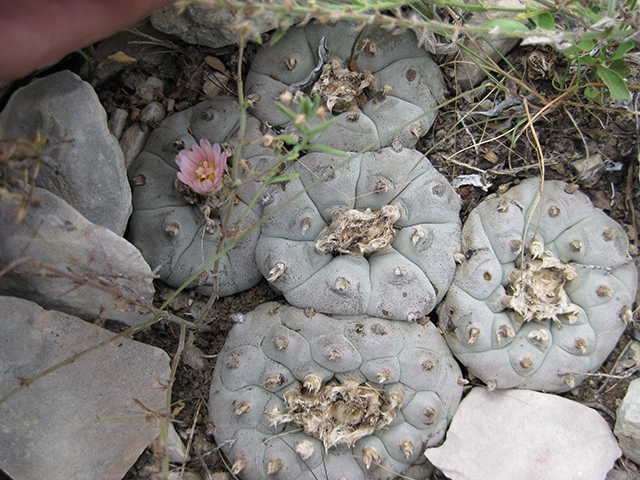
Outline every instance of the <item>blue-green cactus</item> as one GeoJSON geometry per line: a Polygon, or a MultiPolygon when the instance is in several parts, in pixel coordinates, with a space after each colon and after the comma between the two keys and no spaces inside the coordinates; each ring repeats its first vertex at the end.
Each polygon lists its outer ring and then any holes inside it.
{"type": "Polygon", "coordinates": [[[299,177],[270,189],[271,202],[264,207],[264,215],[271,215],[263,225],[256,252],[259,269],[275,288],[282,292],[289,303],[301,307],[312,307],[320,312],[332,314],[366,314],[383,318],[414,321],[426,316],[444,296],[451,282],[455,268],[454,254],[460,249],[459,198],[445,178],[417,150],[385,148],[358,156],[334,173],[329,173],[343,160],[326,153],[311,153],[299,159],[286,172],[298,173],[299,177]],[[326,180],[311,186],[319,177],[328,173],[326,180]],[[282,206],[297,195],[294,201],[282,206]]]}
{"type": "Polygon", "coordinates": [[[440,327],[456,357],[475,375],[492,387],[503,388],[517,387],[549,391],[567,391],[586,378],[580,374],[596,371],[613,349],[632,316],[631,308],[637,290],[637,272],[629,252],[628,238],[623,228],[591,203],[575,186],[556,181],[544,181],[540,198],[541,179],[531,177],[502,195],[491,195],[471,212],[462,230],[462,248],[453,283],[439,309],[440,327]]]}
{"type": "MultiPolygon", "coordinates": [[[[128,238],[142,253],[146,260],[164,282],[176,287],[180,286],[216,255],[221,231],[221,221],[212,217],[213,225],[208,225],[204,214],[176,188],[176,173],[178,169],[175,158],[179,150],[188,149],[203,137],[212,143],[235,142],[240,114],[231,98],[221,97],[200,103],[193,107],[170,116],[151,135],[143,151],[136,159],[129,170],[133,199],[133,213],[129,221],[128,238]]],[[[254,229],[221,259],[218,272],[219,294],[223,296],[245,290],[255,285],[262,278],[255,262],[255,248],[260,229],[254,229]]],[[[244,159],[251,168],[273,163],[274,159],[269,150],[256,144],[243,149],[244,159]]],[[[234,207],[230,225],[234,224],[246,211],[258,187],[254,182],[238,191],[238,204],[234,207]]],[[[206,274],[191,286],[203,294],[211,295],[214,279],[206,274]]],[[[238,229],[249,227],[259,220],[260,209],[256,207],[248,212],[238,229]]],[[[260,137],[261,122],[251,117],[247,121],[249,135],[260,137]]],[[[248,179],[248,175],[239,169],[243,179],[248,179]]]]}
{"type": "Polygon", "coordinates": [[[343,107],[333,111],[341,124],[353,124],[350,129],[334,131],[337,148],[346,149],[342,144],[349,142],[353,134],[351,130],[360,123],[373,126],[371,139],[380,146],[388,146],[397,143],[409,147],[428,131],[435,118],[434,109],[444,92],[444,84],[438,67],[426,50],[418,47],[414,34],[409,31],[400,35],[394,35],[382,29],[370,25],[355,32],[356,23],[340,22],[333,26],[322,24],[310,24],[305,27],[291,29],[273,45],[262,48],[256,56],[246,80],[247,91],[257,99],[251,113],[275,126],[285,124],[289,119],[274,105],[283,92],[304,89],[301,84],[307,82],[306,93],[318,93],[329,108],[336,102],[343,107]],[[312,81],[306,82],[314,70],[317,72],[312,81]]]}
{"type": "Polygon", "coordinates": [[[269,302],[248,314],[233,327],[217,360],[210,392],[209,410],[216,441],[232,464],[232,471],[247,479],[270,478],[292,480],[319,478],[384,479],[412,468],[413,478],[423,478],[428,465],[423,454],[424,449],[440,442],[459,403],[462,391],[459,368],[433,323],[401,323],[365,316],[331,318],[311,311],[269,302]]]}

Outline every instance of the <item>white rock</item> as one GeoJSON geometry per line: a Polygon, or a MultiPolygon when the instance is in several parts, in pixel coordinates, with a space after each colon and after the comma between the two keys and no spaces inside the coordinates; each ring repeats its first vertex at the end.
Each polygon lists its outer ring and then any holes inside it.
{"type": "MultiPolygon", "coordinates": [[[[123,338],[119,338],[34,381],[0,404],[0,468],[16,480],[62,479],[69,480],[105,479],[120,480],[159,432],[158,420],[146,412],[141,405],[153,412],[162,413],[166,403],[166,387],[170,373],[169,356],[160,349],[123,338]]],[[[113,333],[66,314],[43,309],[34,303],[12,297],[0,297],[0,399],[27,380],[92,346],[97,345],[113,337],[113,333]]]]}
{"type": "Polygon", "coordinates": [[[491,392],[476,386],[462,401],[453,419],[444,444],[437,448],[427,449],[425,453],[428,459],[448,477],[454,480],[503,479],[538,480],[578,479],[583,480],[603,480],[621,453],[616,440],[605,420],[594,410],[559,396],[526,390],[498,390],[491,392]]]}
{"type": "Polygon", "coordinates": [[[636,379],[630,383],[624,398],[617,410],[616,421],[614,432],[618,439],[621,447],[625,455],[636,463],[640,463],[640,379],[636,379]]]}
{"type": "Polygon", "coordinates": [[[131,210],[131,195],[122,152],[116,140],[108,130],[106,113],[92,87],[70,71],[64,71],[39,79],[15,92],[0,115],[4,138],[33,137],[38,131],[49,140],[44,150],[44,160],[55,168],[41,167],[36,181],[38,186],[47,189],[62,198],[92,222],[110,229],[119,235],[123,235],[131,210]]]}
{"type": "Polygon", "coordinates": [[[128,112],[122,108],[118,108],[114,110],[114,111],[108,121],[108,127],[110,132],[116,139],[120,139],[125,127],[128,116],[128,112]]]}
{"type": "Polygon", "coordinates": [[[200,480],[200,477],[195,474],[191,472],[186,471],[183,473],[179,471],[175,471],[177,472],[170,472],[167,477],[167,480],[200,480]]]}
{"type": "Polygon", "coordinates": [[[143,100],[150,102],[154,102],[162,96],[164,88],[164,83],[161,79],[152,76],[145,79],[141,84],[136,87],[136,94],[143,100]]]}
{"type": "MultiPolygon", "coordinates": [[[[179,435],[176,431],[172,423],[170,423],[167,433],[166,440],[166,450],[168,458],[170,462],[180,464],[185,463],[185,461],[189,459],[186,448],[179,435]]],[[[160,437],[158,437],[156,441],[160,441],[160,437]]]]}
{"type": "Polygon", "coordinates": [[[131,325],[147,320],[153,312],[149,309],[154,291],[152,280],[153,273],[138,250],[130,243],[110,230],[90,222],[63,200],[43,189],[36,188],[33,197],[39,200],[38,206],[30,206],[25,218],[17,224],[12,213],[15,205],[8,202],[0,203],[0,270],[9,269],[0,279],[0,295],[11,295],[35,301],[45,308],[60,310],[90,320],[101,318],[118,320],[131,325]]]}

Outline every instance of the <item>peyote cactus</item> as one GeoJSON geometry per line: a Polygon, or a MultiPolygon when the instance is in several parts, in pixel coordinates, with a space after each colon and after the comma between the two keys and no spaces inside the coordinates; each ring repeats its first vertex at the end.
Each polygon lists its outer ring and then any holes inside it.
{"type": "Polygon", "coordinates": [[[454,255],[460,248],[459,198],[446,179],[418,152],[411,149],[387,147],[377,151],[366,152],[356,157],[345,166],[330,174],[342,160],[326,153],[311,153],[301,158],[285,171],[300,174],[296,178],[269,190],[263,215],[271,215],[263,225],[256,252],[259,269],[274,287],[283,293],[289,303],[304,308],[309,306],[322,313],[347,315],[364,313],[381,318],[415,321],[427,315],[444,296],[451,282],[455,269],[454,255]],[[324,181],[312,186],[319,177],[328,173],[324,181]],[[282,207],[296,195],[300,196],[282,207]]]}
{"type": "Polygon", "coordinates": [[[248,314],[232,328],[217,360],[210,392],[209,409],[216,441],[232,464],[232,472],[245,479],[386,479],[411,467],[412,478],[423,478],[428,466],[422,453],[426,447],[436,445],[442,438],[460,400],[462,391],[459,367],[433,324],[399,323],[366,316],[333,318],[304,309],[268,302],[248,314]]]}
{"type": "MultiPolygon", "coordinates": [[[[194,203],[194,194],[176,183],[177,170],[176,155],[182,150],[191,148],[201,138],[217,144],[227,140],[233,144],[240,116],[232,98],[218,97],[168,117],[151,135],[143,151],[133,163],[129,171],[133,197],[133,212],[129,223],[128,238],[136,245],[152,268],[159,268],[157,273],[162,280],[175,287],[180,286],[216,254],[220,237],[220,220],[213,217],[209,221],[194,203]]],[[[259,233],[259,229],[254,229],[221,259],[218,272],[219,294],[223,296],[242,291],[258,283],[261,277],[256,265],[254,252],[259,233]]],[[[257,144],[243,149],[243,156],[255,165],[272,164],[274,160],[271,152],[257,144]]],[[[250,185],[238,191],[239,203],[234,207],[230,225],[234,224],[246,211],[257,186],[250,185]]],[[[193,287],[203,294],[211,295],[213,286],[213,277],[204,275],[193,287]]],[[[260,217],[257,208],[248,213],[237,228],[242,229],[254,224],[260,217]]],[[[247,129],[252,138],[260,138],[260,122],[250,116],[247,129]]],[[[213,211],[215,206],[203,205],[213,211]]]]}
{"type": "MultiPolygon", "coordinates": [[[[438,67],[425,50],[418,47],[411,33],[395,36],[378,29],[367,27],[356,33],[354,24],[341,22],[334,26],[315,24],[291,30],[276,44],[259,50],[247,78],[247,97],[254,105],[251,111],[258,117],[248,116],[248,127],[254,134],[243,137],[252,141],[266,133],[266,124],[285,124],[289,120],[274,103],[284,91],[319,94],[327,108],[338,116],[333,124],[318,135],[313,142],[342,150],[357,151],[373,144],[394,145],[395,151],[414,144],[433,122],[432,110],[443,93],[443,84],[438,67]]],[[[203,205],[193,205],[197,197],[175,187],[176,154],[204,138],[213,144],[225,142],[234,146],[239,122],[239,112],[230,98],[216,98],[171,116],[152,134],[145,148],[130,168],[134,209],[129,226],[129,237],[164,281],[174,286],[181,285],[214,256],[218,246],[220,221],[203,216],[203,205]]],[[[219,295],[226,295],[241,291],[257,283],[260,277],[255,265],[254,251],[259,229],[255,229],[221,260],[218,273],[219,295]]],[[[232,224],[245,212],[261,185],[252,179],[253,173],[266,171],[277,161],[271,152],[258,143],[250,142],[243,147],[239,179],[246,184],[237,192],[241,203],[234,208],[232,224]]],[[[437,275],[428,287],[425,301],[410,297],[401,308],[393,304],[391,316],[419,318],[432,309],[435,301],[441,298],[450,281],[446,274],[437,275]]],[[[241,230],[258,221],[262,205],[255,205],[236,229],[241,230]]],[[[212,293],[213,275],[204,274],[193,287],[207,295],[212,293]]],[[[381,315],[386,308],[373,308],[346,312],[330,308],[326,311],[342,313],[370,312],[381,315]]],[[[388,245],[394,237],[393,220],[387,223],[388,245]]],[[[415,277],[412,265],[404,282],[415,277]]],[[[203,204],[207,212],[215,211],[215,205],[203,204]]],[[[402,266],[399,276],[404,277],[407,269],[402,266]]],[[[260,200],[267,204],[270,198],[267,194],[260,200]]],[[[393,215],[401,215],[409,212],[395,211],[393,215]]],[[[422,274],[421,284],[429,283],[422,274]]],[[[324,117],[331,118],[333,113],[327,112],[324,117]]],[[[288,288],[295,286],[289,281],[288,288]]]]}
{"type": "Polygon", "coordinates": [[[285,92],[295,93],[300,90],[311,95],[319,94],[329,112],[338,117],[335,122],[342,126],[324,140],[334,147],[345,151],[361,130],[367,132],[367,144],[378,142],[378,146],[387,146],[398,143],[410,148],[429,129],[435,118],[433,111],[444,92],[444,84],[438,67],[426,50],[418,46],[415,35],[410,31],[396,35],[374,26],[366,26],[356,32],[357,23],[339,22],[335,26],[311,23],[304,27],[291,29],[273,45],[262,48],[256,55],[246,81],[247,91],[256,100],[251,112],[260,119],[276,125],[283,125],[289,120],[273,103],[285,92]]]}
{"type": "Polygon", "coordinates": [[[475,375],[492,387],[503,388],[517,387],[559,392],[568,390],[582,381],[585,373],[597,370],[615,346],[632,315],[631,308],[637,290],[637,272],[629,253],[628,237],[621,226],[592,204],[575,186],[556,181],[544,181],[540,198],[541,179],[531,178],[501,195],[491,195],[471,212],[462,230],[463,246],[452,285],[438,310],[441,330],[457,358],[475,375]]]}

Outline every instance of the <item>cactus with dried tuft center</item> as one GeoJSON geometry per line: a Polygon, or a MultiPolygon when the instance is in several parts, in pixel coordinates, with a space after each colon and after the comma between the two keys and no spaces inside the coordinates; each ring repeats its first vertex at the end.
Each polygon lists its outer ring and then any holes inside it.
{"type": "Polygon", "coordinates": [[[342,160],[326,153],[309,153],[290,166],[284,173],[298,173],[299,177],[271,187],[268,193],[272,201],[264,209],[264,215],[270,215],[263,225],[256,251],[257,266],[273,287],[282,292],[289,303],[302,308],[311,307],[320,312],[341,315],[364,314],[396,320],[415,321],[424,318],[443,297],[451,282],[455,268],[454,253],[460,249],[459,198],[446,179],[417,150],[387,148],[361,154],[333,173],[333,168],[342,160]],[[327,174],[326,179],[314,185],[320,176],[327,174]]]}
{"type": "Polygon", "coordinates": [[[491,195],[471,212],[462,230],[463,245],[453,283],[438,310],[440,326],[449,345],[458,359],[476,376],[493,388],[509,388],[516,387],[559,392],[571,389],[585,378],[583,374],[597,370],[613,349],[631,317],[631,308],[637,290],[637,272],[629,251],[628,237],[621,226],[592,204],[588,198],[573,186],[557,181],[545,181],[539,200],[540,179],[530,178],[501,195],[491,195]]]}
{"type": "Polygon", "coordinates": [[[378,140],[381,147],[398,143],[410,148],[428,131],[435,118],[433,111],[444,92],[444,85],[439,69],[429,53],[423,48],[418,47],[415,36],[410,30],[397,36],[374,25],[356,29],[358,23],[338,22],[333,25],[310,23],[304,27],[291,29],[274,44],[264,47],[257,53],[246,81],[247,91],[257,96],[251,114],[274,125],[283,125],[289,120],[273,103],[285,92],[294,93],[300,90],[309,95],[320,94],[328,117],[337,116],[336,123],[342,127],[320,136],[316,142],[337,148],[349,150],[346,145],[367,145],[378,140]]]}
{"type": "Polygon", "coordinates": [[[235,325],[218,357],[210,392],[209,409],[216,440],[240,477],[246,479],[277,478],[291,480],[313,478],[351,478],[375,480],[408,471],[415,478],[423,477],[429,467],[422,453],[425,448],[440,442],[457,407],[462,393],[460,370],[434,324],[402,324],[368,316],[359,316],[335,318],[271,302],[246,315],[244,322],[235,325]]]}

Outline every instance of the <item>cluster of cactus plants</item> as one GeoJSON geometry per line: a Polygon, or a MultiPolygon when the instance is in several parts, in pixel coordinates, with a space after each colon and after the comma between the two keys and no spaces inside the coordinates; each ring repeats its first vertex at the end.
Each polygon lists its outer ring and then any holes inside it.
{"type": "Polygon", "coordinates": [[[276,173],[281,182],[251,181],[255,172],[272,170],[279,163],[267,142],[244,142],[235,200],[231,223],[239,230],[263,220],[222,259],[214,280],[204,275],[193,286],[202,293],[227,295],[247,289],[264,277],[292,306],[267,304],[238,319],[217,361],[210,393],[210,413],[217,441],[232,464],[232,472],[246,479],[360,478],[381,479],[403,472],[422,479],[430,469],[422,451],[440,442],[462,395],[461,371],[453,356],[491,388],[519,387],[562,392],[581,382],[584,374],[598,368],[615,345],[631,315],[637,280],[625,231],[571,185],[530,179],[502,194],[491,196],[473,210],[461,229],[459,198],[447,180],[412,146],[431,126],[434,108],[444,89],[436,64],[409,33],[396,35],[368,26],[358,30],[348,22],[333,25],[311,24],[288,31],[280,41],[259,51],[245,82],[252,105],[245,126],[231,99],[213,99],[170,117],[155,131],[130,171],[135,204],[128,235],[165,282],[178,286],[193,276],[218,250],[225,205],[218,195],[221,151],[211,149],[212,162],[199,158],[209,143],[196,145],[198,137],[230,147],[242,132],[251,140],[270,137],[271,128],[294,135],[290,119],[276,104],[277,99],[293,99],[298,91],[320,95],[324,109],[316,120],[333,120],[312,139],[321,151],[310,151],[276,173]],[[427,317],[437,305],[440,332],[427,317]],[[183,182],[176,182],[177,156],[183,182]],[[331,149],[350,153],[348,162],[331,149]]]}

